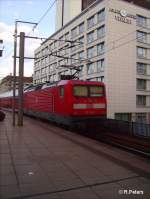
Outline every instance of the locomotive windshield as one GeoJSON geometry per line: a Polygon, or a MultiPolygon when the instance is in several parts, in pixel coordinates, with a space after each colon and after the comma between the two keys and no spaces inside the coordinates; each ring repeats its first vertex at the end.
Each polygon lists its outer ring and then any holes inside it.
{"type": "Polygon", "coordinates": [[[74,91],[74,96],[81,97],[100,97],[104,95],[104,87],[100,86],[74,86],[73,93],[74,91]]]}
{"type": "Polygon", "coordinates": [[[88,87],[86,86],[74,86],[74,96],[83,97],[87,97],[88,95],[88,87]]]}
{"type": "Polygon", "coordinates": [[[91,97],[98,97],[103,96],[104,92],[104,91],[103,87],[99,86],[90,86],[89,89],[89,93],[91,97]]]}

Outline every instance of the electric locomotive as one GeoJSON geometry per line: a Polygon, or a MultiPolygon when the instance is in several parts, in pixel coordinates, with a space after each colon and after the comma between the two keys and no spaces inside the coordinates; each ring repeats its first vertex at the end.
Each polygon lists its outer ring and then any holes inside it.
{"type": "MultiPolygon", "coordinates": [[[[79,125],[84,122],[91,119],[96,118],[106,117],[106,99],[105,88],[104,83],[100,82],[93,82],[77,80],[62,80],[56,83],[48,83],[35,86],[30,86],[24,90],[24,113],[26,114],[56,122],[60,124],[69,125],[67,126],[79,125]]],[[[9,100],[10,105],[6,105],[11,107],[12,100],[12,96],[8,97],[1,98],[1,107],[6,103],[4,102],[9,100]]]]}

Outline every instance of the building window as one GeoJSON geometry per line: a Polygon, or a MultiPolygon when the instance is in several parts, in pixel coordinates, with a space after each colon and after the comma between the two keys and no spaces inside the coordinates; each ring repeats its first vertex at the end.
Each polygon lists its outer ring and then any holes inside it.
{"type": "Polygon", "coordinates": [[[57,48],[57,41],[55,41],[54,44],[54,48],[57,48]]]}
{"type": "Polygon", "coordinates": [[[53,81],[55,82],[57,80],[56,75],[55,73],[53,76],[53,81]]]}
{"type": "Polygon", "coordinates": [[[79,34],[83,33],[84,31],[84,23],[81,23],[79,26],[79,34]]]}
{"type": "Polygon", "coordinates": [[[141,42],[146,43],[147,39],[147,33],[141,31],[137,31],[137,41],[141,42]]]}
{"type": "Polygon", "coordinates": [[[137,63],[137,73],[141,75],[146,75],[146,64],[142,63],[137,63]]]}
{"type": "Polygon", "coordinates": [[[95,24],[95,19],[93,15],[92,17],[90,17],[87,21],[87,27],[88,29],[94,26],[95,24]]]}
{"type": "Polygon", "coordinates": [[[140,58],[146,58],[146,48],[141,47],[137,47],[137,56],[140,58]]]}
{"type": "Polygon", "coordinates": [[[97,72],[101,72],[104,71],[104,65],[105,67],[104,59],[100,59],[102,60],[97,61],[97,72]]]}
{"type": "Polygon", "coordinates": [[[136,122],[141,123],[146,123],[147,121],[146,113],[136,113],[136,122]]]}
{"type": "Polygon", "coordinates": [[[71,30],[71,38],[74,38],[77,34],[77,28],[75,28],[71,30]]]}
{"type": "MultiPolygon", "coordinates": [[[[63,36],[59,38],[59,46],[60,46],[64,43],[63,38],[63,36]]],[[[54,43],[55,43],[55,42],[54,41],[54,43]]],[[[53,45],[54,47],[54,44],[53,45]]]]}
{"type": "Polygon", "coordinates": [[[100,82],[104,82],[104,76],[99,76],[101,77],[97,77],[97,81],[100,82]]]}
{"type": "Polygon", "coordinates": [[[97,55],[99,55],[103,53],[104,53],[104,47],[105,49],[104,42],[103,42],[97,45],[97,55]]]}
{"type": "Polygon", "coordinates": [[[45,65],[45,59],[43,59],[42,58],[41,63],[42,66],[45,65]]]}
{"type": "Polygon", "coordinates": [[[67,44],[64,49],[64,53],[67,54],[69,53],[69,49],[67,44]]]}
{"type": "Polygon", "coordinates": [[[77,57],[76,59],[76,54],[75,54],[71,56],[71,63],[74,64],[77,60],[76,61],[77,57]]]}
{"type": "Polygon", "coordinates": [[[65,40],[69,40],[69,32],[65,34],[65,40]]]}
{"type": "Polygon", "coordinates": [[[99,38],[104,37],[105,33],[105,26],[104,25],[100,27],[97,29],[97,38],[99,38]]]}
{"type": "Polygon", "coordinates": [[[137,15],[136,21],[138,26],[147,27],[147,18],[143,16],[139,15],[137,15]]]}
{"type": "Polygon", "coordinates": [[[136,102],[137,106],[146,106],[146,96],[142,95],[137,95],[136,98],[136,102]]]}
{"type": "Polygon", "coordinates": [[[48,53],[48,45],[45,49],[45,55],[49,54],[48,53]]]}
{"type": "MultiPolygon", "coordinates": [[[[79,48],[82,47],[83,47],[84,41],[84,37],[81,37],[76,41],[79,42],[79,48]]],[[[77,42],[76,44],[78,44],[77,42]]]]}
{"type": "Polygon", "coordinates": [[[79,77],[82,77],[83,75],[83,65],[79,66],[79,68],[80,70],[78,74],[79,74],[79,77]]]}
{"type": "Polygon", "coordinates": [[[84,58],[84,51],[80,51],[82,52],[79,52],[79,60],[83,60],[84,58]]]}
{"type": "Polygon", "coordinates": [[[52,49],[52,44],[50,44],[49,47],[49,51],[53,50],[52,49]]]}
{"type": "Polygon", "coordinates": [[[45,49],[41,50],[41,55],[43,58],[44,54],[44,50],[45,49]]]}
{"type": "Polygon", "coordinates": [[[71,52],[75,51],[77,47],[74,42],[72,42],[70,48],[71,48],[71,52]]]}
{"type": "MultiPolygon", "coordinates": [[[[149,95],[147,96],[146,97],[146,106],[150,107],[150,95],[149,95]]],[[[150,80],[149,82],[149,89],[150,87],[150,80]]],[[[150,117],[150,112],[149,115],[150,117]]],[[[150,118],[149,117],[149,119],[150,119],[150,118]]]]}
{"type": "Polygon", "coordinates": [[[140,90],[145,90],[146,88],[146,80],[142,79],[137,79],[137,89],[140,90]]]}
{"type": "Polygon", "coordinates": [[[89,75],[94,73],[95,72],[94,68],[94,64],[92,63],[91,63],[87,65],[87,74],[89,75]]]}
{"type": "Polygon", "coordinates": [[[87,58],[92,58],[94,55],[94,47],[90,47],[92,48],[88,48],[87,51],[87,58]]]}
{"type": "Polygon", "coordinates": [[[49,56],[45,57],[45,62],[48,63],[49,63],[49,57],[47,57],[49,56]]]}
{"type": "Polygon", "coordinates": [[[103,9],[99,11],[97,16],[98,18],[98,22],[101,22],[105,20],[105,9],[103,9]]]}
{"type": "Polygon", "coordinates": [[[131,114],[129,113],[115,113],[115,118],[116,120],[129,121],[131,120],[131,114]]]}
{"type": "Polygon", "coordinates": [[[64,65],[64,59],[62,59],[61,61],[60,59],[58,66],[60,66],[64,65]]]}
{"type": "Polygon", "coordinates": [[[87,43],[90,43],[94,41],[94,31],[93,31],[87,34],[87,43]]]}

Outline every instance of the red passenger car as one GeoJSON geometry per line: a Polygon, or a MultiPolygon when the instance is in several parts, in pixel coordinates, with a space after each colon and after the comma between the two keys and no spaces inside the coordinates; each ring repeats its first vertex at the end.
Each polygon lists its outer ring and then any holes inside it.
{"type": "Polygon", "coordinates": [[[0,96],[0,107],[9,108],[13,107],[12,106],[12,91],[8,91],[4,93],[1,93],[0,96]]]}

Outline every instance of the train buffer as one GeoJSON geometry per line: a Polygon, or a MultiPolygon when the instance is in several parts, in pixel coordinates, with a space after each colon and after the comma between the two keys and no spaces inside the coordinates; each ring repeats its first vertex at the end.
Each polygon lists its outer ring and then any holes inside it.
{"type": "Polygon", "coordinates": [[[132,198],[150,199],[150,162],[147,158],[115,147],[66,130],[47,122],[40,121],[33,118],[24,117],[24,127],[12,127],[11,118],[12,118],[11,113],[6,113],[6,117],[4,121],[0,122],[0,199],[21,199],[25,198],[34,199],[60,199],[76,199],[80,198],[87,199],[108,199],[132,198]]]}

